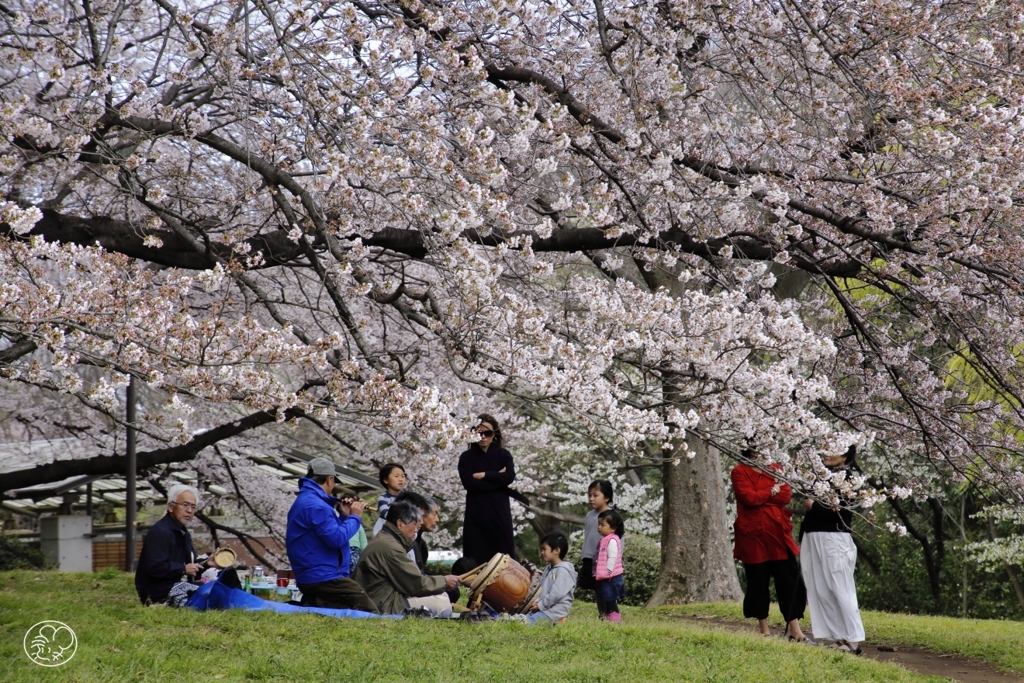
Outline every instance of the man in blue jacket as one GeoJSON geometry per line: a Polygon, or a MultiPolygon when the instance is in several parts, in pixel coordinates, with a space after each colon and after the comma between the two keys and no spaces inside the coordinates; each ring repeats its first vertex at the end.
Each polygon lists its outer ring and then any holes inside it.
{"type": "Polygon", "coordinates": [[[377,613],[377,606],[350,576],[350,539],[358,533],[365,504],[359,501],[347,502],[339,501],[329,495],[336,483],[336,470],[333,462],[323,457],[313,459],[309,464],[307,475],[299,480],[299,494],[289,510],[286,537],[286,548],[297,586],[303,595],[302,604],[318,607],[352,609],[377,613]]]}

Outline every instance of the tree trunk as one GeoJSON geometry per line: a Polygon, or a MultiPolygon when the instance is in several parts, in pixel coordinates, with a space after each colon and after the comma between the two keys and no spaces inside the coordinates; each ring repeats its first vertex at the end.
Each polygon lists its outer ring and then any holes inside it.
{"type": "MultiPolygon", "coordinates": [[[[719,451],[692,433],[687,433],[687,439],[673,444],[673,452],[663,467],[663,516],[661,538],[661,564],[658,583],[646,606],[703,602],[736,601],[742,597],[730,543],[730,523],[727,517],[725,488],[719,451]],[[685,445],[696,455],[691,459],[683,455],[685,445]],[[679,455],[678,464],[672,464],[672,457],[679,455]]],[[[689,287],[671,273],[659,268],[647,268],[643,262],[636,262],[639,273],[653,293],[663,287],[675,297],[683,296],[689,287]]],[[[662,368],[663,391],[667,403],[675,403],[685,412],[690,406],[681,404],[680,398],[685,392],[675,383],[683,381],[668,368],[662,368]]]]}
{"type": "MultiPolygon", "coordinates": [[[[687,438],[687,446],[697,454],[691,459],[681,455],[677,465],[667,462],[663,467],[664,498],[661,543],[661,568],[658,583],[647,606],[739,600],[742,596],[732,553],[721,462],[719,452],[692,434],[687,438]]],[[[682,442],[674,451],[681,454],[682,442]]]]}

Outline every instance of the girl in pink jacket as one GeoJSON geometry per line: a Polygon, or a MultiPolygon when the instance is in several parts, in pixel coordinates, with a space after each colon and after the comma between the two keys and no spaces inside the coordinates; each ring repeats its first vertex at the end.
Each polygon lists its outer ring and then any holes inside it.
{"type": "Polygon", "coordinates": [[[622,563],[624,526],[623,519],[617,510],[608,509],[598,515],[598,531],[602,537],[598,547],[598,553],[595,563],[595,569],[597,605],[600,617],[619,624],[621,619],[617,602],[624,598],[624,580],[622,563]]]}

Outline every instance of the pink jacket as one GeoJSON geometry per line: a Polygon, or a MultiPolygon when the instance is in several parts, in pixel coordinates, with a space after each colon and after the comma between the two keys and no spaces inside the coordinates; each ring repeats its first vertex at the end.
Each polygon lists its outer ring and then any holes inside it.
{"type": "Polygon", "coordinates": [[[605,580],[623,574],[622,559],[624,546],[622,541],[617,534],[613,533],[603,537],[599,544],[598,555],[595,565],[596,572],[594,577],[598,580],[605,580]],[[607,568],[608,556],[608,546],[613,539],[617,542],[618,551],[613,568],[610,573],[607,568]]]}

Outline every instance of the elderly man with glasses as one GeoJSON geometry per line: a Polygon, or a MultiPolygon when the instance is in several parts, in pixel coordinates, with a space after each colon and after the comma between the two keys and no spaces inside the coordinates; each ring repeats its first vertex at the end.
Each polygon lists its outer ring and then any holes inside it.
{"type": "Polygon", "coordinates": [[[191,486],[180,484],[172,487],[168,493],[167,514],[149,529],[144,539],[135,576],[135,586],[142,604],[166,603],[175,606],[183,606],[188,597],[199,585],[195,582],[206,566],[215,566],[211,558],[205,565],[195,562],[195,553],[190,533],[186,526],[194,517],[198,502],[198,490],[191,486]]]}

